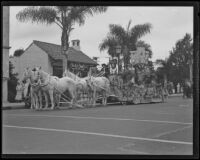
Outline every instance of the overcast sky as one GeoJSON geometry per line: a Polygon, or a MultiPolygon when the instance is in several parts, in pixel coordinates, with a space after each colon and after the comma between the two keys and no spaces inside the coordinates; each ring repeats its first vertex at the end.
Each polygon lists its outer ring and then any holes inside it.
{"type": "MultiPolygon", "coordinates": [[[[99,63],[108,62],[108,57],[107,52],[100,52],[98,47],[109,31],[109,24],[119,24],[126,27],[130,19],[132,21],[131,27],[138,24],[151,23],[153,27],[150,34],[148,34],[140,39],[150,44],[152,48],[153,54],[152,60],[154,61],[157,59],[162,59],[166,58],[169,54],[169,52],[175,44],[177,40],[181,39],[186,33],[190,33],[193,38],[193,7],[137,7],[127,6],[129,7],[109,7],[107,12],[101,14],[97,14],[92,17],[87,18],[84,26],[79,27],[78,25],[75,25],[75,29],[73,30],[70,37],[70,41],[74,39],[79,39],[80,41],[81,50],[86,54],[91,57],[96,56],[101,58],[99,63]]],[[[26,49],[32,42],[34,40],[42,41],[56,44],[60,44],[61,31],[59,27],[55,24],[51,25],[38,24],[29,22],[27,23],[18,22],[16,19],[16,14],[25,7],[12,6],[14,7],[10,7],[10,46],[12,47],[10,50],[10,54],[13,54],[15,50],[21,48],[26,49]]]]}

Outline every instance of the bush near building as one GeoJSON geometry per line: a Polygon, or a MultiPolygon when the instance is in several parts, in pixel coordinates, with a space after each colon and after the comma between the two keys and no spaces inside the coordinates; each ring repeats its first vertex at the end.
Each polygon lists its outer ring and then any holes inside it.
{"type": "Polygon", "coordinates": [[[16,78],[17,74],[18,73],[13,73],[14,66],[13,65],[9,60],[9,73],[8,88],[8,101],[11,102],[15,102],[16,90],[17,83],[18,79],[16,78]]]}

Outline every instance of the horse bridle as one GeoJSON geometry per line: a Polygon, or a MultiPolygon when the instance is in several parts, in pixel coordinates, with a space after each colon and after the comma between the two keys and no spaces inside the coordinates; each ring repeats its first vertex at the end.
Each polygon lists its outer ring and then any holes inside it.
{"type": "MultiPolygon", "coordinates": [[[[39,77],[38,76],[38,81],[34,83],[35,82],[31,83],[30,81],[30,85],[33,87],[37,87],[36,86],[40,85],[41,82],[39,77]]],[[[35,68],[32,70],[34,73],[35,74],[36,69],[35,68]]]]}

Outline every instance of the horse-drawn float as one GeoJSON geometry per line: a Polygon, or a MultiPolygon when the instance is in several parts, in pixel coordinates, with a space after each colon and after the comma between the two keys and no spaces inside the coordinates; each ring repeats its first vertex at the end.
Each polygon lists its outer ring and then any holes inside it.
{"type": "Polygon", "coordinates": [[[108,75],[108,77],[104,77],[103,74],[100,76],[94,76],[90,73],[87,77],[82,78],[69,71],[64,71],[62,79],[51,75],[45,72],[40,68],[35,68],[33,69],[26,69],[23,75],[23,81],[29,81],[31,88],[28,95],[26,99],[26,104],[30,104],[31,108],[40,109],[48,109],[50,105],[52,109],[57,108],[63,103],[68,106],[75,107],[83,108],[86,106],[95,106],[99,103],[106,105],[110,101],[116,101],[117,103],[124,104],[132,103],[135,104],[143,103],[160,102],[164,102],[165,98],[165,94],[162,86],[152,83],[147,84],[143,83],[138,84],[134,83],[133,78],[128,80],[123,80],[123,75],[117,74],[112,75],[108,75]]]}

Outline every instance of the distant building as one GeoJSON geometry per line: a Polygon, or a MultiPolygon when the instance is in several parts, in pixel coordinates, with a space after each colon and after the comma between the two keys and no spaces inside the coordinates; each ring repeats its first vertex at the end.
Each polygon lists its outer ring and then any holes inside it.
{"type": "Polygon", "coordinates": [[[9,15],[10,17],[9,10],[9,6],[3,6],[3,45],[2,47],[3,53],[2,57],[3,61],[3,77],[2,75],[3,80],[2,85],[3,85],[2,94],[3,97],[2,98],[3,102],[7,102],[8,98],[8,85],[7,87],[9,76],[9,48],[10,50],[9,43],[9,15]]]}
{"type": "MultiPolygon", "coordinates": [[[[41,66],[43,70],[55,76],[62,77],[63,72],[63,63],[62,59],[63,57],[61,53],[61,46],[55,44],[44,42],[34,40],[21,56],[17,57],[11,58],[13,60],[11,60],[15,68],[14,72],[18,73],[19,75],[17,76],[21,77],[25,68],[27,67],[31,67],[32,68],[36,66],[41,66]]],[[[97,65],[97,63],[85,54],[80,50],[80,41],[78,40],[73,40],[72,43],[72,47],[69,47],[68,52],[68,69],[72,72],[82,77],[87,76],[90,67],[93,67],[97,65]]]]}

